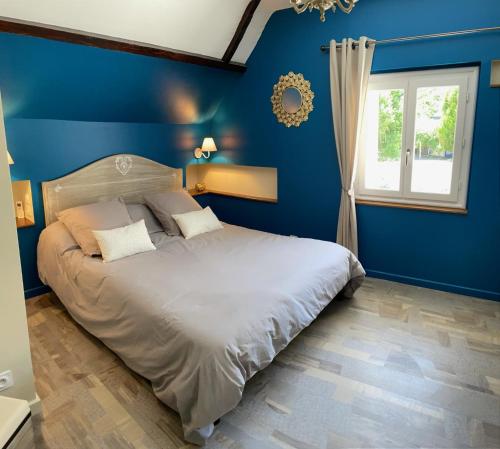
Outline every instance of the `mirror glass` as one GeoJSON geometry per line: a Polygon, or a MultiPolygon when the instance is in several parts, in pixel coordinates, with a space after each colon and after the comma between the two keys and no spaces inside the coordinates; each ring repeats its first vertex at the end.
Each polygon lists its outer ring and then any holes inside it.
{"type": "Polygon", "coordinates": [[[302,97],[300,92],[297,88],[293,87],[288,87],[283,91],[282,98],[282,104],[283,108],[287,113],[291,114],[295,114],[300,110],[302,103],[302,97]]]}

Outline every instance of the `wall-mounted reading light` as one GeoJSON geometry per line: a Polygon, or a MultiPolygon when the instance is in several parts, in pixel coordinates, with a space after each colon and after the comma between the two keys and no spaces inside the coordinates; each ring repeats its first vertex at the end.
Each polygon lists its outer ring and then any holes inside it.
{"type": "Polygon", "coordinates": [[[14,164],[14,160],[13,160],[11,155],[9,151],[7,149],[7,153],[8,163],[9,165],[13,165],[14,164]]]}
{"type": "Polygon", "coordinates": [[[217,148],[215,144],[214,139],[210,137],[206,137],[205,139],[204,137],[203,143],[201,148],[196,148],[194,152],[194,155],[196,159],[201,159],[199,158],[203,157],[207,159],[209,158],[211,153],[217,151],[217,148]]]}

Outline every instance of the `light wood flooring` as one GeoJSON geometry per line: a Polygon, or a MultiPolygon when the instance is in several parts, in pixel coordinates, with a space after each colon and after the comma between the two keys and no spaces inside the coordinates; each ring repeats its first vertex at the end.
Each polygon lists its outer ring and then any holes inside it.
{"type": "MultiPolygon", "coordinates": [[[[281,449],[388,448],[438,447],[443,448],[500,448],[500,302],[482,300],[368,278],[353,299],[334,302],[263,371],[250,380],[240,406],[224,417],[206,447],[212,449],[281,449]]],[[[37,391],[42,401],[43,414],[35,419],[37,449],[97,449],[142,448],[161,449],[194,447],[183,442],[179,417],[155,398],[147,381],[132,372],[110,351],[73,321],[55,297],[49,294],[27,301],[27,309],[37,391]]]]}

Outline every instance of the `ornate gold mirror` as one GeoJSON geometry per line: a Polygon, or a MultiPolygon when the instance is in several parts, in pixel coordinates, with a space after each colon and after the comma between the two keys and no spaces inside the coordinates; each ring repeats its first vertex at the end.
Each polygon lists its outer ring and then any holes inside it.
{"type": "Polygon", "coordinates": [[[271,102],[273,106],[273,112],[276,116],[278,121],[288,127],[294,126],[298,127],[303,122],[308,120],[308,115],[313,109],[313,102],[314,94],[311,90],[309,81],[305,80],[302,74],[296,74],[290,71],[287,75],[281,76],[277,84],[274,85],[273,94],[271,98],[271,102]]]}

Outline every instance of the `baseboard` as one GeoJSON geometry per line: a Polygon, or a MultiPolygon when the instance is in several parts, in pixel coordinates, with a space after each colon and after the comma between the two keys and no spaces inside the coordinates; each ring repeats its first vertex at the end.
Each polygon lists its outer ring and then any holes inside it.
{"type": "Polygon", "coordinates": [[[40,397],[35,392],[35,399],[29,402],[29,405],[32,415],[36,415],[42,412],[42,406],[40,397]]]}
{"type": "Polygon", "coordinates": [[[451,284],[428,280],[424,279],[401,275],[374,270],[366,269],[367,275],[371,277],[383,279],[413,285],[439,290],[487,299],[498,301],[500,301],[500,292],[497,292],[472,288],[451,284]]]}
{"type": "Polygon", "coordinates": [[[25,299],[29,299],[49,292],[51,291],[50,287],[43,285],[29,289],[24,290],[25,299]]]}

